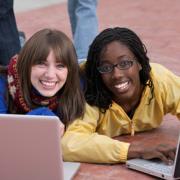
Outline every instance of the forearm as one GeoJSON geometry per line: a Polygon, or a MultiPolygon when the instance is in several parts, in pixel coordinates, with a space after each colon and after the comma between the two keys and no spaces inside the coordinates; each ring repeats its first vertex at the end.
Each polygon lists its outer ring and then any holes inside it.
{"type": "Polygon", "coordinates": [[[115,140],[114,140],[106,136],[97,134],[98,133],[87,134],[81,133],[67,132],[69,133],[65,133],[64,137],[62,139],[63,157],[65,161],[76,161],[80,162],[101,163],[114,163],[125,162],[127,159],[127,154],[129,146],[129,143],[119,142],[121,141],[115,140]]]}

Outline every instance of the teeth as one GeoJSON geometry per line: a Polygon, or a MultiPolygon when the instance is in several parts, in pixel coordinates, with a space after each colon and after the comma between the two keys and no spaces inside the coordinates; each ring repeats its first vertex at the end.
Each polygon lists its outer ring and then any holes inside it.
{"type": "Polygon", "coordinates": [[[124,82],[126,83],[122,83],[114,86],[115,88],[124,89],[128,86],[128,82],[124,82]]]}
{"type": "Polygon", "coordinates": [[[55,86],[56,83],[54,82],[42,81],[41,82],[42,84],[46,86],[52,87],[55,86]]]}

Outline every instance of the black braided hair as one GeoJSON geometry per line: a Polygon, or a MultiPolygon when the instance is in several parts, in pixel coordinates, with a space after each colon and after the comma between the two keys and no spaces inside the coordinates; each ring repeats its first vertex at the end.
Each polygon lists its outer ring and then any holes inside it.
{"type": "Polygon", "coordinates": [[[150,72],[151,68],[149,63],[149,59],[147,56],[147,50],[145,46],[140,39],[134,32],[127,28],[117,27],[113,28],[108,28],[102,31],[94,40],[90,46],[84,72],[86,77],[86,83],[85,96],[86,100],[90,105],[94,105],[100,108],[104,112],[111,106],[112,102],[112,94],[103,83],[101,76],[97,69],[98,64],[99,66],[100,59],[104,50],[108,44],[114,41],[118,41],[123,44],[127,46],[134,55],[139,63],[141,64],[142,68],[143,69],[139,72],[140,74],[140,80],[143,85],[148,86],[151,88],[151,94],[152,94],[150,98],[149,103],[153,97],[154,86],[150,77],[150,72]]]}

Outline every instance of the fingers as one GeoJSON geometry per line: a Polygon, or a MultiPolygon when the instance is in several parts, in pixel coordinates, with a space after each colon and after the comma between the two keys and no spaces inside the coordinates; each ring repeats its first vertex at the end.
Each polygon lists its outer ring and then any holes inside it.
{"type": "Polygon", "coordinates": [[[145,150],[144,151],[141,156],[144,159],[150,159],[157,158],[161,160],[165,163],[169,165],[171,165],[173,162],[175,158],[175,148],[171,146],[167,145],[160,145],[151,149],[145,150]]]}
{"type": "Polygon", "coordinates": [[[173,151],[169,151],[167,155],[168,159],[173,160],[175,159],[175,152],[173,151]]]}
{"type": "Polygon", "coordinates": [[[157,146],[157,150],[160,152],[166,153],[167,151],[167,153],[172,152],[174,155],[176,151],[176,147],[172,145],[166,144],[161,144],[157,146]]]}
{"type": "Polygon", "coordinates": [[[174,160],[170,160],[169,158],[167,165],[173,165],[174,164],[174,160]]]}
{"type": "Polygon", "coordinates": [[[158,151],[151,151],[153,152],[150,151],[148,152],[147,152],[143,154],[142,153],[142,158],[145,159],[155,159],[156,158],[161,160],[165,162],[169,161],[168,160],[168,158],[162,153],[158,151]]]}
{"type": "Polygon", "coordinates": [[[175,158],[175,153],[176,149],[175,146],[167,144],[163,144],[157,145],[150,144],[148,147],[147,144],[141,144],[131,143],[128,153],[128,159],[135,158],[152,159],[157,158],[161,160],[165,163],[168,164],[172,164],[175,158]]]}
{"type": "Polygon", "coordinates": [[[172,160],[172,162],[175,158],[176,148],[171,145],[161,145],[157,147],[157,150],[165,156],[168,160],[172,160]]]}

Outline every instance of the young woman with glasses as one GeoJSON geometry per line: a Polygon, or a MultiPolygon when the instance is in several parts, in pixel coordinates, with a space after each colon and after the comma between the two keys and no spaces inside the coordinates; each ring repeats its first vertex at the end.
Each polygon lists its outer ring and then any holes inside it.
{"type": "Polygon", "coordinates": [[[165,144],[161,144],[148,148],[141,141],[137,144],[133,143],[127,143],[112,139],[112,137],[119,136],[125,134],[131,134],[132,136],[137,132],[146,131],[158,127],[161,123],[165,114],[170,113],[176,116],[180,120],[180,78],[161,65],[154,63],[150,64],[146,48],[138,36],[130,29],[117,27],[115,28],[109,28],[101,32],[95,39],[91,45],[89,51],[87,61],[85,65],[84,73],[87,81],[86,82],[85,96],[87,103],[84,118],[73,122],[68,128],[63,138],[64,160],[75,161],[99,163],[115,163],[124,162],[128,159],[133,158],[145,158],[143,159],[159,158],[167,163],[169,159],[173,159],[175,154],[175,147],[165,144]]]}

